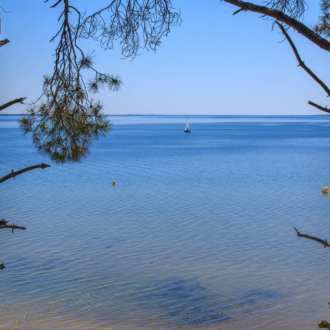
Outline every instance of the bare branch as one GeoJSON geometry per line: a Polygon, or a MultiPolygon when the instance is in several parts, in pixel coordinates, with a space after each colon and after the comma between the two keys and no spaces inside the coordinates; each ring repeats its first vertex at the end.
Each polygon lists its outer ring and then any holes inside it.
{"type": "Polygon", "coordinates": [[[330,96],[330,89],[309,69],[301,59],[299,54],[293,42],[289,36],[287,32],[283,26],[277,21],[274,22],[280,27],[280,28],[282,32],[285,36],[289,43],[296,57],[300,67],[302,67],[318,84],[324,89],[327,94],[327,96],[330,96]]]}
{"type": "Polygon", "coordinates": [[[54,8],[61,2],[63,1],[61,0],[57,0],[59,1],[49,8],[54,8]]]}
{"type": "Polygon", "coordinates": [[[0,222],[0,229],[2,229],[11,228],[12,230],[12,234],[14,231],[14,229],[19,229],[26,230],[26,227],[18,226],[13,225],[15,224],[11,225],[7,225],[8,221],[5,221],[5,219],[2,219],[0,222]]]}
{"type": "Polygon", "coordinates": [[[19,103],[23,104],[23,100],[24,100],[27,98],[26,97],[22,98],[16,99],[5,104],[1,106],[0,107],[0,111],[3,110],[8,107],[14,104],[19,103]]]}
{"type": "Polygon", "coordinates": [[[9,43],[10,41],[7,39],[3,40],[0,40],[0,47],[1,47],[9,43]]]}
{"type": "Polygon", "coordinates": [[[311,101],[308,101],[308,104],[317,108],[322,111],[329,113],[330,113],[330,109],[326,108],[328,107],[323,107],[319,105],[318,105],[315,103],[311,101]]]}
{"type": "Polygon", "coordinates": [[[241,9],[240,9],[236,11],[232,14],[233,16],[244,10],[242,7],[241,9]]]}
{"type": "Polygon", "coordinates": [[[321,36],[310,29],[305,25],[297,20],[286,14],[281,11],[263,6],[261,6],[239,0],[224,0],[224,1],[240,8],[246,11],[256,12],[266,16],[274,18],[279,21],[291,27],[311,41],[318,46],[323,49],[330,52],[330,42],[326,39],[321,37],[321,36]]]}
{"type": "Polygon", "coordinates": [[[12,231],[13,233],[14,229],[17,229],[26,230],[26,227],[21,226],[17,226],[13,224],[14,225],[10,225],[0,226],[0,229],[5,229],[9,228],[13,230],[12,231]]]}
{"type": "Polygon", "coordinates": [[[325,240],[323,240],[321,239],[316,237],[300,233],[294,226],[295,231],[297,232],[297,236],[307,238],[318,242],[324,245],[324,249],[326,247],[330,247],[330,245],[325,238],[325,240]]]}
{"type": "Polygon", "coordinates": [[[1,5],[0,8],[0,12],[1,10],[4,11],[6,13],[11,13],[11,11],[6,11],[1,5]]]}
{"type": "Polygon", "coordinates": [[[33,170],[39,168],[43,169],[47,167],[51,167],[52,166],[43,163],[42,164],[29,167],[26,168],[16,172],[15,173],[12,169],[12,173],[8,174],[8,175],[1,178],[0,179],[0,183],[2,183],[7,180],[11,178],[14,178],[15,180],[15,176],[25,173],[25,172],[33,170]]]}

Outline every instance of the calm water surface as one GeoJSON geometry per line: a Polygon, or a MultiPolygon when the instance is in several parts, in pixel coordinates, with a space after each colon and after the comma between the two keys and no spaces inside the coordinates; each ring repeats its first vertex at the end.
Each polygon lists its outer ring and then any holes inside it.
{"type": "Polygon", "coordinates": [[[0,185],[0,218],[28,227],[27,231],[2,232],[0,262],[5,262],[7,268],[0,274],[0,329],[317,329],[317,322],[330,318],[328,303],[330,299],[330,251],[319,244],[296,236],[293,225],[304,233],[330,239],[329,198],[321,193],[322,187],[330,185],[330,116],[250,117],[189,117],[191,134],[183,134],[186,117],[148,116],[111,116],[114,127],[108,138],[95,142],[90,157],[80,164],[57,166],[35,152],[30,136],[22,136],[17,124],[17,117],[0,117],[0,176],[25,167],[44,162],[52,165],[50,169],[32,171],[0,185]]]}

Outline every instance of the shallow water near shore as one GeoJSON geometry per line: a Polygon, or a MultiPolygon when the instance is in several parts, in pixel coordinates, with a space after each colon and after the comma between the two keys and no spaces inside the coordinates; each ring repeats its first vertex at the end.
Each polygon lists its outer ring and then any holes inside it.
{"type": "Polygon", "coordinates": [[[189,116],[191,134],[184,134],[185,116],[110,116],[114,126],[109,136],[94,143],[89,157],[80,164],[59,166],[36,154],[30,136],[22,136],[17,124],[17,117],[0,116],[0,176],[42,162],[52,164],[51,168],[29,172],[0,184],[0,218],[27,227],[27,231],[2,231],[0,263],[6,263],[6,269],[0,273],[0,329],[302,329],[317,329],[317,323],[324,319],[330,321],[329,249],[324,249],[321,244],[297,237],[293,227],[311,235],[330,239],[329,196],[322,194],[322,188],[330,185],[330,116],[189,116]]]}

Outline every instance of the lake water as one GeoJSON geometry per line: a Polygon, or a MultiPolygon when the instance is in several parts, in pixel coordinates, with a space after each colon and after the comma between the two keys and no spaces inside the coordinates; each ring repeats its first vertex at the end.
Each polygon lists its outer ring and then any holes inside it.
{"type": "Polygon", "coordinates": [[[330,116],[247,117],[233,116],[189,116],[191,134],[183,134],[186,118],[179,116],[112,116],[114,127],[108,138],[94,142],[89,158],[80,164],[57,166],[35,152],[30,136],[22,136],[17,124],[17,117],[0,116],[0,177],[16,170],[43,162],[51,164],[51,168],[34,170],[0,184],[0,218],[27,227],[27,231],[2,231],[0,262],[6,263],[6,269],[0,273],[0,329],[280,329],[317,329],[317,323],[324,319],[330,321],[330,249],[324,249],[321,244],[296,236],[294,225],[302,232],[330,240],[330,197],[322,194],[322,188],[330,185],[330,116]]]}

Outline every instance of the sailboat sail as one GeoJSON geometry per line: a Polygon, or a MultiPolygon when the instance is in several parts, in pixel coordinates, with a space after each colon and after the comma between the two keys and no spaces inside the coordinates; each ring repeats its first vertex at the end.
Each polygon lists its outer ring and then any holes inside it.
{"type": "Polygon", "coordinates": [[[185,129],[185,131],[189,131],[189,125],[188,120],[187,118],[185,129]]]}

